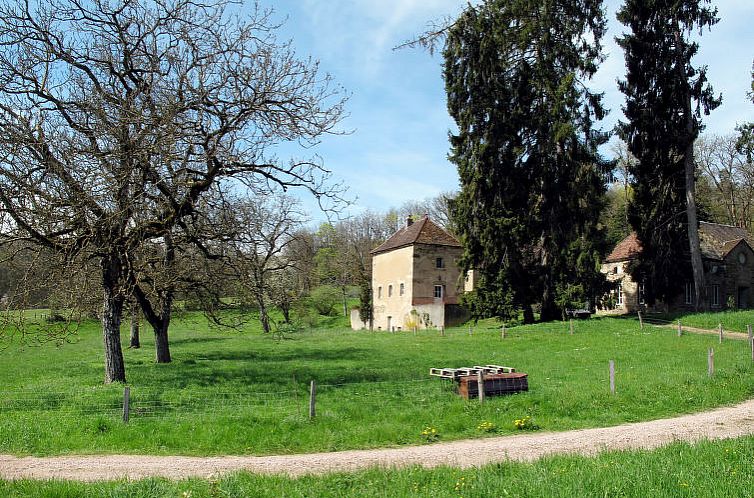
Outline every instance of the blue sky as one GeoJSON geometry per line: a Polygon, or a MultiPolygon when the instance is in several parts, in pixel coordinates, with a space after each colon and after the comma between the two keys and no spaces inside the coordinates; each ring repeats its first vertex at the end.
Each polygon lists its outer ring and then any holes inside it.
{"type": "MultiPolygon", "coordinates": [[[[280,33],[282,38],[290,38],[299,56],[317,58],[322,66],[351,96],[347,106],[348,116],[340,127],[351,134],[326,137],[314,150],[333,173],[334,178],[349,186],[348,198],[356,200],[348,212],[355,213],[365,209],[384,211],[413,199],[421,199],[459,188],[456,170],[447,160],[448,146],[447,135],[453,124],[447,113],[441,70],[442,56],[436,52],[434,56],[420,49],[391,50],[397,45],[423,31],[428,22],[457,14],[467,2],[456,0],[278,0],[265,5],[274,7],[276,19],[287,19],[280,33]]],[[[704,119],[709,133],[729,133],[739,122],[754,121],[754,105],[746,99],[754,51],[754,0],[722,0],[715,3],[719,11],[720,22],[700,38],[700,53],[695,60],[695,65],[708,64],[708,76],[717,93],[723,93],[723,105],[704,119]]],[[[620,108],[623,100],[615,81],[624,73],[623,54],[612,39],[624,29],[614,18],[620,1],[606,0],[609,32],[604,41],[607,57],[590,86],[605,92],[605,102],[611,112],[601,126],[610,129],[622,115],[620,108]]]]}

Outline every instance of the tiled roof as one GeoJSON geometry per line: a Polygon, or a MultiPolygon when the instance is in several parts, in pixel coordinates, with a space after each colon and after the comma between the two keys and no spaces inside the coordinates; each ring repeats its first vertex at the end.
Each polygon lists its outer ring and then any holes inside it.
{"type": "Polygon", "coordinates": [[[711,259],[722,259],[742,240],[746,241],[750,247],[754,248],[754,242],[749,234],[745,229],[728,225],[700,222],[700,244],[703,257],[711,259]]]}
{"type": "Polygon", "coordinates": [[[399,230],[380,246],[370,252],[376,254],[384,252],[414,244],[425,244],[461,247],[457,239],[431,221],[428,216],[424,216],[423,218],[399,230]]]}
{"type": "Polygon", "coordinates": [[[605,262],[611,263],[633,259],[635,257],[641,252],[641,245],[635,233],[633,232],[615,246],[612,252],[606,257],[605,262]]]}
{"type": "MultiPolygon", "coordinates": [[[[743,240],[754,249],[754,240],[745,229],[732,226],[706,222],[700,222],[699,231],[701,251],[703,258],[721,260],[739,243],[743,240]]],[[[641,251],[641,246],[636,234],[632,232],[629,236],[622,240],[607,257],[604,261],[609,263],[629,260],[637,256],[641,251]]]]}

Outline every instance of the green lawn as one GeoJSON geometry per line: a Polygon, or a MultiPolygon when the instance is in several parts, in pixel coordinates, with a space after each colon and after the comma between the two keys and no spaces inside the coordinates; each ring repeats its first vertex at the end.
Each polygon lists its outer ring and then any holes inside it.
{"type": "Polygon", "coordinates": [[[470,337],[466,327],[448,330],[445,338],[432,331],[398,333],[349,331],[339,319],[280,341],[261,334],[256,326],[240,332],[209,329],[201,316],[189,314],[176,321],[171,330],[173,364],[155,365],[149,330],[144,328],[142,350],[125,350],[127,372],[132,398],[132,415],[128,425],[119,420],[123,386],[103,386],[102,349],[98,323],[86,323],[80,328],[76,343],[47,344],[21,349],[16,345],[0,352],[0,452],[19,454],[132,453],[211,455],[222,454],[265,454],[339,450],[423,443],[422,429],[432,426],[446,440],[516,432],[513,421],[528,415],[544,431],[611,425],[687,413],[742,400],[754,394],[749,346],[741,340],[717,344],[717,337],[686,334],[679,339],[671,329],[651,328],[640,330],[637,322],[618,318],[601,318],[575,322],[575,335],[568,335],[568,323],[554,323],[510,328],[504,341],[495,322],[480,323],[470,337]],[[490,399],[481,407],[476,400],[464,401],[453,393],[451,384],[427,376],[430,367],[457,367],[499,363],[529,373],[530,392],[490,399]],[[309,380],[318,382],[316,420],[308,420],[309,380]],[[617,393],[611,396],[608,386],[608,362],[616,360],[617,393]],[[715,377],[707,377],[707,348],[715,347],[715,377]],[[484,421],[493,426],[488,432],[478,429],[484,421]]]}
{"type": "MultiPolygon", "coordinates": [[[[732,310],[730,311],[701,313],[685,312],[661,313],[648,313],[644,315],[647,322],[659,324],[675,324],[680,320],[682,325],[686,326],[711,330],[716,330],[719,324],[723,325],[725,331],[732,332],[747,333],[747,325],[754,325],[754,310],[732,310]]],[[[637,314],[633,314],[620,316],[618,318],[637,321],[637,314]]]]}
{"type": "Polygon", "coordinates": [[[740,439],[715,442],[704,442],[694,445],[678,443],[653,451],[609,452],[593,457],[559,456],[546,458],[532,464],[504,463],[469,469],[442,468],[427,470],[416,467],[398,470],[370,470],[291,479],[279,476],[266,476],[238,473],[209,480],[195,479],[180,481],[157,479],[96,483],[20,481],[16,482],[0,481],[0,495],[9,498],[55,498],[120,497],[143,498],[166,497],[204,498],[253,496],[258,497],[387,497],[528,497],[634,497],[638,498],[687,497],[704,498],[753,497],[751,462],[754,453],[754,436],[740,439]]]}

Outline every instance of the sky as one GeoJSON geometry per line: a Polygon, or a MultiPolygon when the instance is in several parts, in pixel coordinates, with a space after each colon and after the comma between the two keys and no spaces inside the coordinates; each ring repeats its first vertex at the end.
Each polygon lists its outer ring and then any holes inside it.
{"type": "MultiPolygon", "coordinates": [[[[348,114],[339,127],[346,134],[325,136],[317,147],[307,152],[317,154],[332,173],[333,179],[349,186],[346,196],[353,202],[342,215],[356,214],[366,209],[382,212],[411,200],[420,200],[459,189],[456,169],[448,160],[448,133],[455,127],[447,112],[440,53],[431,54],[421,48],[393,50],[396,46],[424,31],[430,22],[457,15],[467,2],[459,0],[260,0],[263,6],[274,8],[274,19],[285,21],[278,35],[283,39],[290,39],[298,55],[319,60],[322,71],[329,73],[350,96],[346,108],[348,114]]],[[[721,21],[699,39],[700,49],[693,65],[708,65],[708,77],[716,92],[723,94],[723,105],[704,118],[707,133],[731,133],[738,122],[754,121],[754,105],[745,97],[751,83],[751,71],[754,58],[754,0],[720,0],[714,3],[721,21]]],[[[622,116],[623,95],[618,91],[616,81],[624,75],[623,53],[613,40],[625,29],[615,18],[620,1],[606,0],[608,32],[603,42],[607,58],[590,84],[593,89],[605,92],[605,105],[611,111],[601,125],[604,130],[610,130],[622,116]]],[[[304,205],[311,207],[314,220],[325,218],[314,211],[314,201],[303,196],[304,205]]],[[[602,154],[611,155],[607,146],[602,154]]],[[[289,152],[281,148],[281,155],[289,152]]]]}

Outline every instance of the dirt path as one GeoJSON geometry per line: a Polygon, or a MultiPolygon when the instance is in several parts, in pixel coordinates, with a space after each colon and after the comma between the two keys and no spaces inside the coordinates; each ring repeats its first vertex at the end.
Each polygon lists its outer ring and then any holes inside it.
{"type": "MultiPolygon", "coordinates": [[[[719,335],[719,330],[715,329],[706,329],[693,327],[682,325],[682,332],[706,335],[719,335]]],[[[723,335],[724,339],[748,340],[748,334],[741,332],[735,332],[723,330],[723,335]]],[[[670,324],[658,325],[652,325],[656,327],[671,328],[677,330],[677,324],[669,323],[670,324]]]]}
{"type": "Polygon", "coordinates": [[[672,418],[610,427],[560,432],[534,433],[484,439],[467,440],[399,448],[263,457],[246,456],[198,457],[168,456],[115,455],[71,456],[41,458],[0,455],[0,479],[63,479],[87,481],[108,480],[123,478],[135,479],[154,476],[178,479],[192,476],[205,477],[238,470],[260,473],[280,473],[293,476],[341,471],[352,471],[369,467],[400,467],[412,465],[431,467],[446,465],[463,468],[507,460],[531,461],[550,454],[592,454],[606,450],[654,448],[676,441],[695,441],[703,439],[724,439],[754,434],[754,399],[740,404],[711,411],[672,418]]]}

